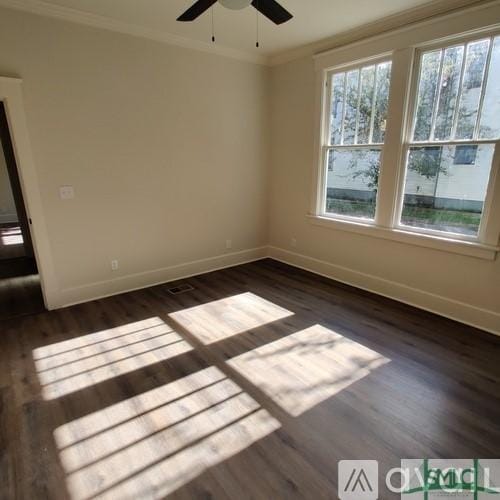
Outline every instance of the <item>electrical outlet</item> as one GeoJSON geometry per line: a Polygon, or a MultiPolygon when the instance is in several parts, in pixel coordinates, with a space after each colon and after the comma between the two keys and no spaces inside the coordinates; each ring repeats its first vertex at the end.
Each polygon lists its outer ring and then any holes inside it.
{"type": "Polygon", "coordinates": [[[296,248],[297,246],[297,239],[293,237],[292,237],[290,241],[290,243],[291,247],[296,248]]]}
{"type": "Polygon", "coordinates": [[[231,239],[227,239],[226,242],[226,249],[231,249],[232,247],[232,241],[231,239]]]}
{"type": "Polygon", "coordinates": [[[111,263],[111,270],[114,271],[118,270],[119,264],[118,260],[112,260],[111,263]]]}

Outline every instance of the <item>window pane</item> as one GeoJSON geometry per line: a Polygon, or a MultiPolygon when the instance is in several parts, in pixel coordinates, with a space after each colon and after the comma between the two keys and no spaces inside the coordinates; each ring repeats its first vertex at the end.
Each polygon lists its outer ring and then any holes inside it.
{"type": "Polygon", "coordinates": [[[326,213],[337,214],[369,219],[373,219],[375,215],[376,196],[378,184],[380,161],[380,149],[351,150],[341,149],[331,149],[328,153],[328,165],[326,189],[326,213]]]}
{"type": "Polygon", "coordinates": [[[489,69],[485,95],[482,108],[480,131],[480,138],[487,139],[495,139],[500,137],[500,50],[500,37],[496,37],[494,42],[489,69]]]}
{"type": "Polygon", "coordinates": [[[346,108],[344,123],[344,137],[343,144],[354,144],[356,128],[359,82],[359,77],[360,71],[358,70],[347,72],[347,85],[346,108]]]}
{"type": "Polygon", "coordinates": [[[372,114],[373,108],[374,87],[375,81],[375,66],[363,67],[361,73],[361,81],[359,105],[359,110],[357,144],[368,144],[369,140],[372,114]]]}
{"type": "Polygon", "coordinates": [[[438,140],[448,140],[451,136],[458,93],[464,52],[464,46],[450,48],[445,51],[443,60],[442,75],[440,85],[439,100],[434,133],[434,138],[438,140]]]}
{"type": "Polygon", "coordinates": [[[403,211],[400,223],[405,225],[467,235],[477,235],[488,183],[494,149],[494,145],[473,145],[477,149],[466,152],[458,146],[411,147],[408,158],[403,211]],[[470,160],[475,152],[474,164],[459,164],[455,161],[470,160]]]}
{"type": "Polygon", "coordinates": [[[329,147],[326,160],[326,190],[324,213],[334,214],[367,219],[374,219],[380,162],[381,146],[384,140],[389,96],[391,71],[391,61],[374,64],[370,64],[346,71],[332,74],[330,81],[331,92],[329,106],[329,147]],[[358,145],[366,146],[374,143],[376,145],[359,149],[358,145]]]}
{"type": "Polygon", "coordinates": [[[433,111],[436,97],[442,51],[423,53],[421,64],[420,75],[420,80],[418,92],[416,119],[413,139],[417,141],[425,141],[429,140],[431,132],[433,111]]]}
{"type": "Polygon", "coordinates": [[[332,76],[331,86],[332,90],[331,102],[330,125],[330,144],[341,144],[341,131],[343,114],[345,90],[346,73],[339,73],[332,76]]]}
{"type": "Polygon", "coordinates": [[[391,67],[392,66],[390,62],[378,65],[377,72],[376,86],[375,105],[375,114],[374,119],[372,143],[383,143],[385,138],[385,134],[387,114],[390,87],[391,67]]]}
{"type": "Polygon", "coordinates": [[[390,84],[391,62],[384,62],[376,65],[368,65],[345,72],[333,73],[330,79],[331,92],[329,106],[329,145],[336,145],[381,144],[384,140],[390,84]]]}
{"type": "Polygon", "coordinates": [[[469,44],[467,50],[466,63],[458,115],[457,127],[455,137],[457,139],[472,139],[474,134],[483,82],[484,73],[490,41],[489,39],[469,44]]]}
{"type": "Polygon", "coordinates": [[[415,114],[413,141],[442,141],[461,140],[494,139],[500,137],[500,122],[497,118],[500,112],[500,36],[492,40],[486,39],[423,54],[421,60],[419,85],[417,93],[417,106],[415,114]]]}

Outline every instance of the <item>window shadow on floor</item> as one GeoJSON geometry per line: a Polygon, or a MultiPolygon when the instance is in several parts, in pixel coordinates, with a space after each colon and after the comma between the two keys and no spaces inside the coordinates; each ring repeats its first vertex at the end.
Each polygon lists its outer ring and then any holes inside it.
{"type": "MultiPolygon", "coordinates": [[[[485,350],[481,363],[474,357],[480,350],[481,339],[469,349],[468,387],[463,385],[463,360],[448,356],[470,337],[459,333],[440,342],[420,324],[426,317],[416,312],[403,331],[397,324],[408,308],[384,300],[299,273],[287,277],[286,268],[263,262],[189,279],[195,291],[174,297],[162,286],[22,319],[8,333],[8,349],[15,354],[0,374],[0,389],[10,380],[15,389],[2,392],[3,408],[20,408],[17,418],[8,413],[9,430],[14,430],[4,446],[8,453],[22,453],[24,495],[33,498],[48,492],[54,498],[85,498],[134,496],[194,498],[202,494],[218,498],[243,498],[248,491],[269,498],[325,498],[335,496],[337,459],[376,458],[384,466],[396,466],[404,456],[487,456],[499,441],[498,406],[473,389],[483,369],[491,378],[483,381],[483,391],[493,391],[500,374],[492,375],[493,352],[485,350]],[[490,432],[478,432],[478,415],[490,432]],[[255,296],[237,303],[234,298],[249,293],[255,296]],[[472,409],[463,404],[464,400],[476,403],[472,409]],[[191,315],[201,312],[201,323],[191,315]]],[[[13,463],[8,463],[4,488],[14,487],[13,463]]],[[[445,325],[439,320],[434,324],[438,331],[445,325]]]]}

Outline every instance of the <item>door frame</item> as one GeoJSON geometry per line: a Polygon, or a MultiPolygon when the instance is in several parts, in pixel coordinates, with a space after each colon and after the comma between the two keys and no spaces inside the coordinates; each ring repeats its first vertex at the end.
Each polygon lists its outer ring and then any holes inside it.
{"type": "Polygon", "coordinates": [[[53,309],[59,306],[59,289],[54,268],[49,236],[43,211],[38,178],[33,158],[25,115],[22,91],[22,80],[18,78],[0,77],[0,98],[4,106],[13,150],[27,217],[31,222],[29,229],[38,270],[40,277],[42,292],[46,309],[53,309]]]}

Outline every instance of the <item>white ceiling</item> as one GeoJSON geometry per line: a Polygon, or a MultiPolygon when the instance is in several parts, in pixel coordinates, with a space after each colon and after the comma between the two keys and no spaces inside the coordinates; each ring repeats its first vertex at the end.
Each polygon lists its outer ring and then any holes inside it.
{"type": "MultiPolygon", "coordinates": [[[[292,20],[280,26],[276,26],[265,18],[260,17],[260,49],[255,49],[256,25],[256,11],[251,7],[238,11],[229,10],[217,3],[214,8],[217,44],[221,49],[234,49],[255,56],[259,55],[269,57],[318,41],[424,4],[435,4],[440,2],[425,0],[280,0],[283,6],[295,16],[292,20]]],[[[25,4],[28,10],[35,10],[42,14],[44,6],[61,8],[67,14],[91,14],[103,18],[160,34],[183,38],[192,42],[211,42],[211,16],[209,11],[192,23],[181,23],[176,21],[177,17],[195,1],[193,0],[9,0],[18,7],[25,4]]],[[[0,1],[0,5],[10,2],[0,1]]]]}

